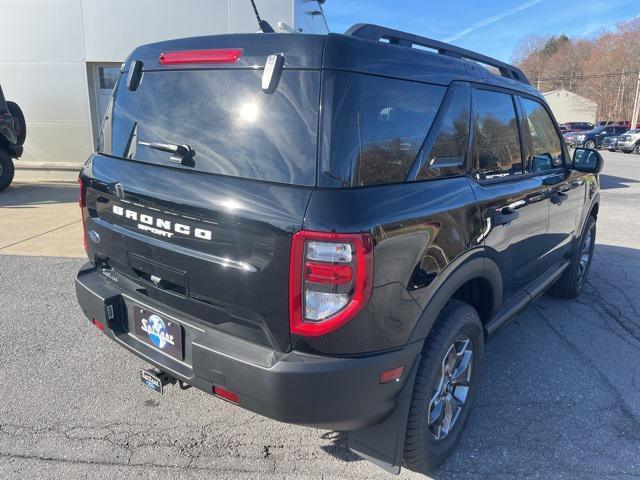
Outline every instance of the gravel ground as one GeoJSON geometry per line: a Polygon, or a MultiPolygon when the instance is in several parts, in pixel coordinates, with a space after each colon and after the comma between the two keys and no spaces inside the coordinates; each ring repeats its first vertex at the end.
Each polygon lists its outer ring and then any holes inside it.
{"type": "MultiPolygon", "coordinates": [[[[214,478],[219,479],[326,478],[369,479],[395,478],[349,452],[342,434],[280,423],[255,415],[193,389],[184,392],[171,387],[162,398],[140,385],[138,369],[146,364],[114,344],[88,323],[77,306],[72,281],[81,259],[0,255],[0,479],[46,478],[214,478]]],[[[545,297],[528,309],[488,345],[483,384],[463,438],[451,459],[431,475],[435,479],[462,478],[615,478],[640,477],[640,254],[640,155],[607,154],[598,227],[598,243],[587,288],[576,302],[545,297]]],[[[404,470],[399,478],[425,478],[404,470]]]]}

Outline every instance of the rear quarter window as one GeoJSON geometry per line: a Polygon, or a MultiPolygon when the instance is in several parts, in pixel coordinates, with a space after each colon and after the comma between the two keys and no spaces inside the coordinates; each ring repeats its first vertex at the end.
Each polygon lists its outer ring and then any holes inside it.
{"type": "Polygon", "coordinates": [[[350,186],[364,186],[403,182],[412,166],[443,99],[445,87],[347,72],[325,71],[323,82],[323,121],[322,125],[319,185],[331,187],[350,186]]]}

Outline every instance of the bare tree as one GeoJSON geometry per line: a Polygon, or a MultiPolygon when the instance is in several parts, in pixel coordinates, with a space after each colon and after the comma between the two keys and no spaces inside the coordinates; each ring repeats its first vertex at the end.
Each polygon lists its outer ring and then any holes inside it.
{"type": "Polygon", "coordinates": [[[578,39],[573,41],[563,35],[550,37],[530,36],[523,38],[514,52],[512,59],[527,75],[533,84],[541,91],[563,88],[580,94],[598,103],[598,117],[602,120],[629,120],[632,115],[632,107],[640,66],[640,18],[616,25],[615,31],[604,33],[593,40],[578,39]]]}

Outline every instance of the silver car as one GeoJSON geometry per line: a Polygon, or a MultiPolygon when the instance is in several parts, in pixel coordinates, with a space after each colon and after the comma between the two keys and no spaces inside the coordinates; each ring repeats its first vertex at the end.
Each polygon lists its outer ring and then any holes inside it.
{"type": "Polygon", "coordinates": [[[618,137],[618,144],[617,146],[619,150],[625,153],[629,153],[634,152],[640,154],[640,129],[634,129],[626,132],[618,137]]]}

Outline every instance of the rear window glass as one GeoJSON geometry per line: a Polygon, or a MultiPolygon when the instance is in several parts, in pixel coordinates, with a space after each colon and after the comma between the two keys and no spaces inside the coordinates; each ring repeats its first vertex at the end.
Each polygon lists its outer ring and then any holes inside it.
{"type": "Polygon", "coordinates": [[[323,120],[319,185],[324,186],[360,186],[404,182],[438,110],[446,89],[444,87],[360,74],[330,71],[325,73],[324,82],[323,120]]]}
{"type": "Polygon", "coordinates": [[[146,71],[136,92],[126,88],[126,81],[119,82],[110,118],[105,121],[100,147],[106,153],[150,163],[232,176],[283,183],[313,186],[316,182],[317,140],[320,72],[285,70],[274,94],[265,94],[261,88],[262,70],[204,70],[146,71]],[[148,145],[154,144],[187,145],[193,153],[192,160],[185,166],[171,160],[172,154],[148,145]]]}

